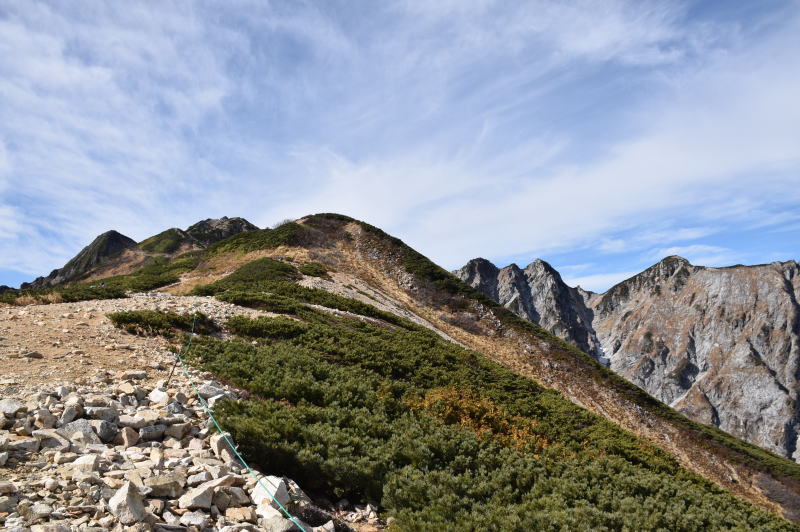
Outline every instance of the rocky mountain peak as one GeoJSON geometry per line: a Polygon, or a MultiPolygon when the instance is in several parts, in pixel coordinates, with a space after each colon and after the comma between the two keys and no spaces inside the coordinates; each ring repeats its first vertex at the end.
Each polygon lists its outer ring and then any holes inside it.
{"type": "Polygon", "coordinates": [[[493,299],[497,299],[497,281],[499,270],[493,263],[483,258],[476,258],[471,260],[463,267],[455,272],[455,275],[464,280],[469,284],[493,299]]]}
{"type": "Polygon", "coordinates": [[[583,294],[565,284],[560,275],[550,264],[541,259],[536,259],[521,270],[515,263],[500,269],[486,259],[479,258],[472,260],[462,268],[454,272],[456,276],[515,313],[536,323],[560,337],[571,342],[588,353],[599,356],[598,344],[590,327],[591,313],[586,306],[583,294]]]}
{"type": "Polygon", "coordinates": [[[195,240],[204,248],[213,243],[230,237],[244,231],[256,230],[259,228],[242,217],[237,217],[229,218],[225,216],[216,220],[211,218],[199,221],[186,229],[186,233],[195,240]]]}
{"type": "Polygon", "coordinates": [[[21,288],[44,288],[79,279],[83,276],[92,268],[104,260],[137,244],[134,240],[114,230],[110,230],[101,234],[62,267],[53,271],[46,277],[40,277],[29,283],[23,283],[21,288]]]}
{"type": "Polygon", "coordinates": [[[685,258],[673,255],[667,257],[640,273],[615,285],[601,296],[595,306],[595,311],[600,315],[604,315],[613,309],[625,304],[630,300],[632,294],[648,293],[658,297],[665,291],[673,293],[679,292],[692,274],[705,268],[698,266],[694,266],[685,258]]]}
{"type": "Polygon", "coordinates": [[[541,259],[537,258],[525,267],[524,270],[526,273],[537,274],[541,273],[555,277],[556,275],[560,280],[560,274],[547,262],[541,259]]]}

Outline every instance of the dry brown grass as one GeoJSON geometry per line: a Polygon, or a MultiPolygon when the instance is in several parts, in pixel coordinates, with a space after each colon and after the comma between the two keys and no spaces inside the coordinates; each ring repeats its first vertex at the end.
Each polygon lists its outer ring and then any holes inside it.
{"type": "Polygon", "coordinates": [[[62,294],[58,293],[54,292],[54,293],[47,294],[42,298],[45,302],[50,303],[59,303],[63,302],[62,294]]]}
{"type": "Polygon", "coordinates": [[[26,296],[21,296],[16,299],[16,304],[22,306],[39,304],[42,302],[33,296],[25,295],[26,296]]]}
{"type": "Polygon", "coordinates": [[[159,289],[160,291],[172,294],[173,295],[187,295],[196,287],[206,285],[223,278],[230,272],[227,272],[216,275],[209,275],[193,277],[188,277],[170,286],[159,289]]]}

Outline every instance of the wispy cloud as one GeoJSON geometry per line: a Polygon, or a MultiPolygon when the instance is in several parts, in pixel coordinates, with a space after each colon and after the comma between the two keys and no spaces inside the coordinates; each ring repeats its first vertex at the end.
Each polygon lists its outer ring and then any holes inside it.
{"type": "Polygon", "coordinates": [[[652,249],[703,244],[717,233],[743,224],[749,229],[787,224],[800,203],[798,138],[800,73],[793,51],[800,48],[798,5],[789,1],[760,11],[698,16],[690,3],[581,0],[577,2],[441,2],[268,4],[243,1],[228,3],[224,11],[200,3],[127,3],[124,10],[106,3],[6,2],[0,9],[0,209],[0,267],[40,275],[61,264],[97,234],[112,227],[140,240],[170,225],[184,226],[207,216],[243,215],[262,225],[315,211],[339,211],[382,225],[447,267],[457,267],[473,256],[545,255],[581,248],[600,272],[611,256],[643,257],[652,249]]]}

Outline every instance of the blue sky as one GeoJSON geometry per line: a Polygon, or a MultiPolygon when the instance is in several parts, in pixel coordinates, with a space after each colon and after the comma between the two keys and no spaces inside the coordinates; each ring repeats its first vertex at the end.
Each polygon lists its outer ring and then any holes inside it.
{"type": "Polygon", "coordinates": [[[170,226],[185,227],[206,217],[243,216],[260,226],[314,212],[341,212],[380,226],[451,270],[480,255],[502,265],[542,257],[557,267],[568,282],[599,291],[672,253],[706,266],[800,259],[800,5],[797,1],[717,2],[578,1],[296,2],[6,2],[0,3],[0,284],[16,285],[60,266],[98,234],[113,227],[139,241],[170,226]]]}

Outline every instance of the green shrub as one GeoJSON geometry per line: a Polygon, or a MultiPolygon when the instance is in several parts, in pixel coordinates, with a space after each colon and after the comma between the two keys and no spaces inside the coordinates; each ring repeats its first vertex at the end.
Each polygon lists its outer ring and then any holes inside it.
{"type": "Polygon", "coordinates": [[[302,274],[310,276],[321,277],[325,276],[328,272],[325,266],[318,262],[309,262],[300,266],[298,269],[302,274]]]}
{"type": "Polygon", "coordinates": [[[300,275],[295,267],[287,263],[270,258],[261,258],[245,264],[224,278],[209,284],[196,288],[193,293],[200,295],[210,295],[227,291],[249,291],[254,292],[267,283],[273,281],[287,281],[299,279],[300,275]]]}
{"type": "Polygon", "coordinates": [[[293,338],[307,331],[307,326],[303,323],[292,319],[281,317],[276,318],[262,317],[253,320],[242,316],[235,316],[226,322],[225,327],[232,332],[241,336],[274,339],[286,339],[293,338]]]}
{"type": "Polygon", "coordinates": [[[121,328],[130,333],[144,336],[161,335],[172,337],[176,331],[191,332],[194,327],[194,332],[200,334],[210,334],[219,331],[219,327],[205,314],[198,312],[194,314],[179,314],[171,312],[148,310],[135,311],[121,312],[107,314],[109,318],[116,327],[121,328]]]}
{"type": "Polygon", "coordinates": [[[86,283],[76,284],[64,288],[58,291],[63,301],[70,302],[99,299],[106,299],[125,298],[126,294],[125,290],[118,286],[104,286],[97,282],[92,284],[86,283]]]}
{"type": "MultiPolygon", "coordinates": [[[[277,281],[251,285],[251,289],[261,292],[251,292],[250,296],[241,294],[233,295],[220,294],[218,298],[245,306],[270,310],[264,306],[262,297],[270,297],[280,298],[280,301],[291,301],[322,306],[382,320],[388,323],[408,328],[414,328],[419,327],[391,313],[382,311],[373,306],[360,301],[345,297],[320,289],[304,287],[290,282],[281,282],[277,281]]],[[[298,312],[294,308],[292,313],[298,312]]]]}
{"type": "Polygon", "coordinates": [[[183,244],[192,243],[192,239],[180,229],[175,228],[171,228],[149,238],[139,243],[138,247],[145,251],[168,254],[177,251],[183,244]]]}
{"type": "Polygon", "coordinates": [[[215,243],[207,248],[207,252],[212,256],[228,252],[240,252],[244,253],[262,249],[272,249],[282,245],[293,246],[301,244],[303,239],[304,231],[303,227],[293,222],[288,222],[274,229],[267,229],[248,231],[237,234],[229,238],[215,243]]]}
{"type": "MultiPolygon", "coordinates": [[[[293,299],[288,297],[267,293],[237,292],[226,292],[217,296],[219,300],[246,307],[282,314],[296,314],[301,308],[305,308],[305,305],[298,303],[293,299]]],[[[211,295],[214,293],[202,294],[197,289],[197,295],[211,295]]]]}

